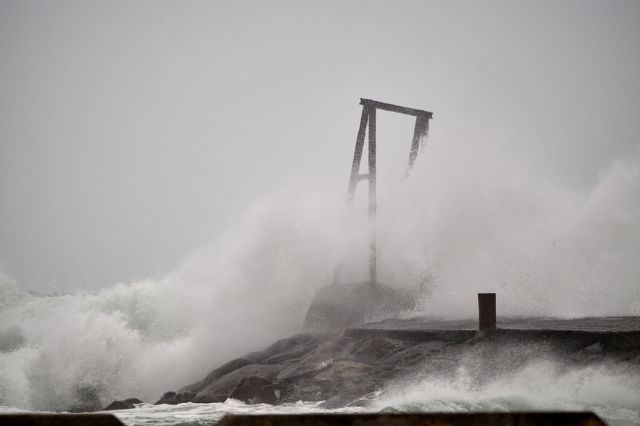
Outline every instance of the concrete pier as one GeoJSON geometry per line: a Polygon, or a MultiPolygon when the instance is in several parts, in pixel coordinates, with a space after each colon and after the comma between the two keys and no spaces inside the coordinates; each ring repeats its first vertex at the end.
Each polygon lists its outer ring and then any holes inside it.
{"type": "Polygon", "coordinates": [[[0,425],[5,426],[123,426],[122,422],[114,416],[110,414],[81,414],[59,413],[18,413],[14,414],[0,414],[0,425]]]}
{"type": "Polygon", "coordinates": [[[434,413],[412,414],[324,414],[270,415],[227,415],[220,421],[219,426],[287,426],[291,425],[300,426],[400,426],[481,426],[535,426],[539,425],[554,426],[605,426],[604,422],[593,413],[585,412],[532,412],[528,413],[434,413]]]}

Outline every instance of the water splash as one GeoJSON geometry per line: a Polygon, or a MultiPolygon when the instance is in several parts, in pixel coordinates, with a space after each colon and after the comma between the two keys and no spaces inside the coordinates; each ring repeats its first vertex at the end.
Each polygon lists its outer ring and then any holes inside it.
{"type": "MultiPolygon", "coordinates": [[[[235,356],[271,343],[275,339],[298,331],[314,290],[330,282],[337,262],[349,265],[345,274],[347,281],[366,274],[366,221],[354,222],[348,233],[343,233],[343,190],[303,184],[262,199],[230,231],[211,246],[198,251],[164,279],[114,285],[93,294],[36,296],[23,292],[7,276],[0,276],[0,404],[24,408],[64,410],[74,405],[79,389],[93,388],[103,402],[135,396],[151,402],[163,392],[201,378],[207,371],[235,356]]],[[[461,159],[438,147],[418,162],[408,180],[380,186],[378,232],[381,280],[392,285],[422,285],[428,292],[418,313],[466,318],[475,314],[475,292],[497,291],[500,314],[569,316],[614,314],[640,315],[640,217],[640,148],[609,167],[589,193],[556,187],[527,172],[511,160],[487,153],[461,159]]]]}
{"type": "Polygon", "coordinates": [[[470,412],[487,411],[494,412],[543,410],[554,411],[594,411],[611,425],[625,425],[640,424],[640,372],[627,365],[606,363],[584,366],[573,366],[551,359],[538,359],[523,363],[519,368],[487,378],[478,378],[482,375],[481,366],[465,361],[450,375],[446,374],[440,375],[429,374],[411,383],[397,384],[374,406],[376,410],[407,412],[415,411],[426,412],[470,412]]]}

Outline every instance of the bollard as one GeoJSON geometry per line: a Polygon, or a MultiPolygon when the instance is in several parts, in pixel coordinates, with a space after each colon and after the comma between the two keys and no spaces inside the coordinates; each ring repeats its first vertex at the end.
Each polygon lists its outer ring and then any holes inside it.
{"type": "Polygon", "coordinates": [[[478,293],[479,319],[479,330],[481,331],[494,330],[496,327],[496,293],[478,293]]]}

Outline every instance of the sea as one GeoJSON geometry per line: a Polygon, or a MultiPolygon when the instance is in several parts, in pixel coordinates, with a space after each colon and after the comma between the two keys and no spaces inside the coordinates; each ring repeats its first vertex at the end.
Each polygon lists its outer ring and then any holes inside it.
{"type": "MultiPolygon", "coordinates": [[[[497,376],[492,380],[479,384],[473,381],[468,366],[462,366],[454,374],[446,376],[419,376],[415,381],[393,384],[370,396],[364,405],[332,410],[321,408],[321,402],[299,402],[274,406],[266,404],[248,404],[230,399],[222,403],[185,403],[176,405],[139,403],[135,409],[110,411],[126,425],[154,425],[161,426],[212,425],[228,414],[352,413],[461,412],[495,412],[552,410],[561,411],[593,411],[609,425],[640,425],[640,368],[638,362],[625,363],[609,361],[569,368],[553,360],[542,357],[526,364],[516,371],[497,376]]],[[[504,318],[499,321],[502,328],[528,329],[565,329],[608,332],[640,330],[640,317],[563,318],[504,318]]],[[[409,318],[382,321],[367,325],[374,328],[443,329],[472,329],[476,324],[474,320],[440,320],[432,318],[409,318]]],[[[31,412],[39,411],[0,405],[0,413],[31,412]]]]}

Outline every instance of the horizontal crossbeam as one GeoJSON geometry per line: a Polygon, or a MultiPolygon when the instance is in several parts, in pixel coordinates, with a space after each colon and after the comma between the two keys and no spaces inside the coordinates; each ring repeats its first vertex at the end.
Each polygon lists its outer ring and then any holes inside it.
{"type": "Polygon", "coordinates": [[[360,104],[364,106],[368,106],[374,108],[387,111],[400,113],[413,116],[420,117],[424,117],[428,119],[432,118],[433,114],[432,112],[390,104],[369,99],[361,98],[360,104]]]}

